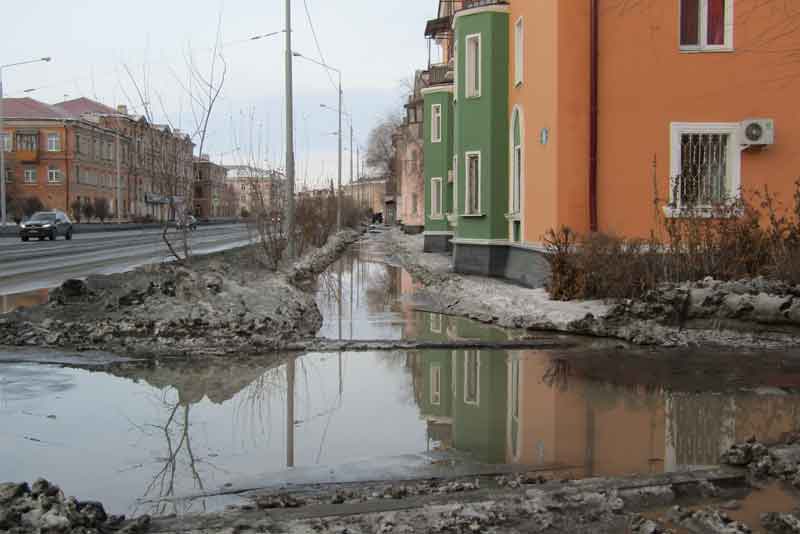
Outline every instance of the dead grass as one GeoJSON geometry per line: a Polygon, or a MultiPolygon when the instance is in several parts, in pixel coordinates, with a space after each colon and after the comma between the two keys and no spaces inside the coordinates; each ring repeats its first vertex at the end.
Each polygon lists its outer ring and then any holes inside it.
{"type": "Polygon", "coordinates": [[[767,189],[749,194],[746,200],[706,210],[687,210],[683,216],[670,218],[659,214],[659,231],[653,233],[649,239],[633,239],[603,234],[578,235],[567,227],[549,231],[544,238],[552,274],[549,288],[552,298],[560,300],[640,298],[660,284],[666,282],[679,283],[711,277],[721,280],[734,280],[761,276],[800,285],[800,181],[797,181],[791,208],[787,208],[767,189]]]}

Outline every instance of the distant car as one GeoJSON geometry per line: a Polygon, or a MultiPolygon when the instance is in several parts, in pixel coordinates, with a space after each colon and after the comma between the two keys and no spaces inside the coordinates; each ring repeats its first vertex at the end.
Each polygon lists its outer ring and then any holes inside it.
{"type": "Polygon", "coordinates": [[[194,231],[197,229],[198,223],[197,219],[193,215],[189,215],[182,221],[178,221],[177,226],[178,229],[183,229],[187,226],[190,231],[194,231]]]}
{"type": "Polygon", "coordinates": [[[48,238],[53,241],[60,235],[64,236],[67,240],[72,240],[73,230],[73,225],[66,213],[58,210],[36,212],[26,221],[21,223],[19,234],[22,241],[29,241],[30,238],[37,237],[41,240],[48,238]]]}

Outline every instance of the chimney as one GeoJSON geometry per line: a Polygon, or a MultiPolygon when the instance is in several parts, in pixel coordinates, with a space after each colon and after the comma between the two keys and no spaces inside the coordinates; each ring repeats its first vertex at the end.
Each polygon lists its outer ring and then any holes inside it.
{"type": "Polygon", "coordinates": [[[128,114],[128,110],[126,105],[118,105],[117,107],[117,111],[119,114],[126,115],[128,114]]]}

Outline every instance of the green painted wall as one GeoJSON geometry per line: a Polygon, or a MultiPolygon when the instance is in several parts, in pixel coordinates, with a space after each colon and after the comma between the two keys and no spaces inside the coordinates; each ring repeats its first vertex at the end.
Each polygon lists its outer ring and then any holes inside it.
{"type": "Polygon", "coordinates": [[[466,356],[465,351],[458,351],[454,359],[455,373],[455,397],[453,401],[453,438],[454,446],[457,450],[470,453],[477,460],[489,463],[504,463],[506,455],[507,427],[507,360],[505,351],[480,351],[479,372],[479,399],[477,404],[465,403],[465,370],[466,356]]]}
{"type": "Polygon", "coordinates": [[[453,152],[453,105],[452,92],[435,92],[424,95],[425,114],[424,125],[425,129],[424,136],[425,214],[425,231],[450,231],[447,214],[453,212],[453,184],[448,182],[448,175],[452,168],[453,152]],[[442,178],[442,217],[435,219],[431,218],[431,178],[442,178]],[[440,105],[442,110],[442,123],[441,142],[432,143],[432,110],[434,105],[440,105]]]}
{"type": "Polygon", "coordinates": [[[508,142],[509,62],[509,16],[507,12],[484,11],[460,16],[456,19],[455,37],[457,44],[457,92],[454,122],[454,149],[458,158],[458,208],[459,218],[455,237],[475,239],[508,239],[508,223],[505,217],[508,212],[508,192],[509,152],[508,142]],[[465,217],[466,166],[465,152],[481,151],[481,217],[465,217]],[[465,99],[466,75],[466,37],[473,34],[481,34],[481,97],[465,99]]]}
{"type": "MultiPolygon", "coordinates": [[[[425,350],[420,352],[423,377],[423,392],[420,407],[421,415],[426,416],[451,417],[453,396],[452,391],[452,352],[448,350],[425,350]],[[431,369],[438,366],[440,370],[440,398],[439,404],[432,403],[432,374],[431,369]]],[[[414,315],[418,324],[419,339],[429,341],[447,341],[448,324],[451,319],[443,315],[418,312],[414,315]]]]}

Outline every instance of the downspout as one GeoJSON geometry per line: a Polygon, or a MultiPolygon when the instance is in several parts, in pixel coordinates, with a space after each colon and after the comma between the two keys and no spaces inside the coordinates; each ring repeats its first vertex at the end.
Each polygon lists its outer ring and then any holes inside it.
{"type": "Polygon", "coordinates": [[[590,144],[589,175],[589,206],[590,232],[598,232],[597,180],[598,170],[598,79],[599,47],[599,15],[598,0],[590,0],[591,4],[590,69],[590,144]]]}

